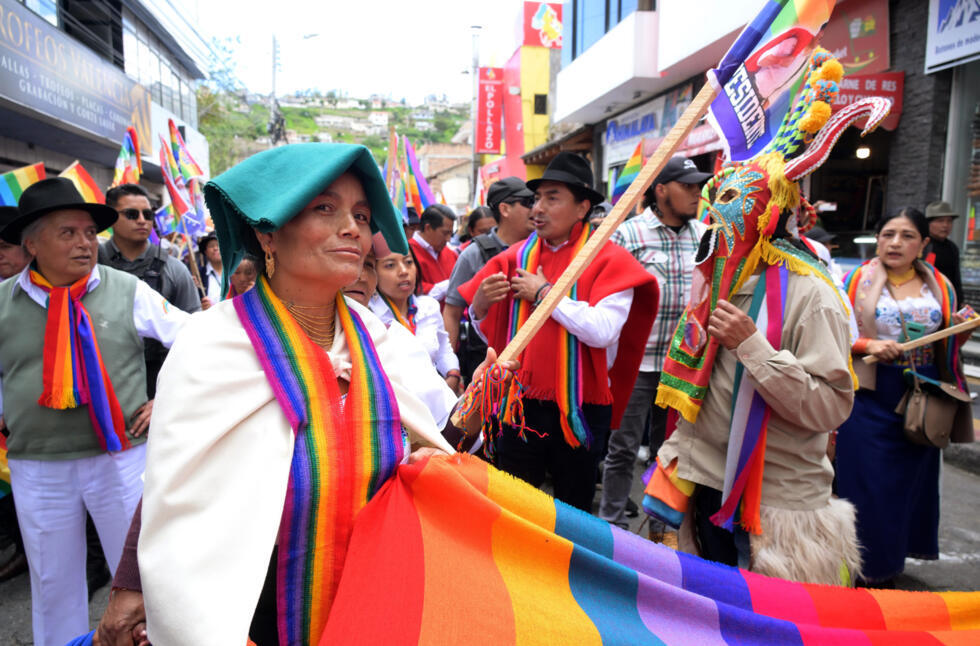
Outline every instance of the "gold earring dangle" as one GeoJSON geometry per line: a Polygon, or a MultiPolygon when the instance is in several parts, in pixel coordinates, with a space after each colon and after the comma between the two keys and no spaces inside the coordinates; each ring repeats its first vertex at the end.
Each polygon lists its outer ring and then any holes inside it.
{"type": "Polygon", "coordinates": [[[266,251],[265,256],[265,265],[266,275],[271,279],[275,272],[275,260],[273,256],[270,251],[266,251]]]}

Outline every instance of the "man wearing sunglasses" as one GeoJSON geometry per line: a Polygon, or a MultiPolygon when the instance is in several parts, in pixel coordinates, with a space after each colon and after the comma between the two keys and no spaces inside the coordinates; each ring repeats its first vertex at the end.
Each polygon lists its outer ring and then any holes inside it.
{"type": "MultiPolygon", "coordinates": [[[[99,245],[99,263],[130,273],[145,282],[173,305],[186,312],[195,312],[201,310],[201,300],[188,269],[180,261],[149,241],[150,234],[154,226],[154,212],[149,194],[143,187],[135,184],[124,184],[107,190],[106,205],[116,210],[119,216],[112,228],[113,235],[109,241],[99,245]]],[[[147,394],[150,399],[154,399],[157,375],[167,354],[166,348],[149,338],[145,343],[145,354],[147,373],[147,394]]]]}
{"type": "Polygon", "coordinates": [[[466,379],[470,378],[473,370],[482,361],[486,351],[486,345],[479,336],[464,327],[461,336],[461,319],[466,303],[457,290],[459,286],[469,281],[490,259],[510,246],[527,238],[533,230],[529,217],[534,198],[524,181],[516,177],[507,177],[493,183],[488,189],[487,206],[491,209],[496,225],[490,232],[474,237],[473,243],[461,252],[450,278],[443,314],[444,321],[453,348],[457,349],[463,373],[466,379]]]}

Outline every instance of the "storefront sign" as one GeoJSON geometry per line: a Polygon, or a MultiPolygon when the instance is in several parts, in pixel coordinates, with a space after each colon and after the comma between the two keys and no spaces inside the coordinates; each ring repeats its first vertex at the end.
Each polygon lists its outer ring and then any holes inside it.
{"type": "Polygon", "coordinates": [[[540,46],[550,48],[562,48],[562,7],[561,3],[524,2],[524,31],[523,46],[540,46]]]}
{"type": "Polygon", "coordinates": [[[820,45],[830,51],[842,63],[846,74],[867,74],[881,72],[889,68],[889,17],[888,0],[843,0],[836,4],[830,20],[823,32],[820,45]]]}
{"type": "Polygon", "coordinates": [[[840,90],[832,108],[837,111],[854,102],[867,97],[881,97],[891,99],[892,107],[888,116],[880,126],[891,131],[896,127],[902,111],[904,82],[904,72],[891,72],[889,73],[845,76],[840,83],[840,90]]]}
{"type": "Polygon", "coordinates": [[[930,0],[926,36],[925,72],[929,73],[975,60],[980,58],[980,11],[975,0],[930,0]]]}
{"type": "Polygon", "coordinates": [[[148,92],[118,69],[13,0],[0,0],[0,96],[38,112],[117,143],[122,141],[127,126],[134,125],[139,135],[141,147],[150,148],[150,97],[148,92]]]}
{"type": "Polygon", "coordinates": [[[641,138],[654,139],[664,136],[676,122],[693,97],[693,84],[687,84],[666,94],[659,96],[644,104],[621,114],[607,122],[604,138],[604,172],[608,175],[608,168],[628,159],[639,142],[641,138]]]}
{"type": "Polygon", "coordinates": [[[499,153],[501,148],[501,119],[503,103],[503,68],[479,68],[478,113],[476,135],[476,153],[499,153]]]}

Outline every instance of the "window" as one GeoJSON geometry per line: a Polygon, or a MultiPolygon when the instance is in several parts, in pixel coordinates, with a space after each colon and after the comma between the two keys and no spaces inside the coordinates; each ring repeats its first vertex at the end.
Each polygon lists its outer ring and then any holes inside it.
{"type": "Polygon", "coordinates": [[[534,94],[534,115],[547,115],[547,94],[534,94]]]}
{"type": "Polygon", "coordinates": [[[65,32],[74,37],[98,54],[106,58],[122,69],[124,65],[121,21],[122,17],[119,5],[108,0],[62,0],[60,18],[65,32]]]}
{"type": "Polygon", "coordinates": [[[46,21],[55,26],[59,26],[57,3],[55,0],[22,0],[24,5],[29,9],[41,17],[46,21]]]}
{"type": "Polygon", "coordinates": [[[566,33],[562,55],[562,66],[566,65],[579,56],[626,17],[638,10],[654,11],[656,4],[654,0],[572,0],[564,5],[565,11],[571,14],[565,14],[566,33]]]}

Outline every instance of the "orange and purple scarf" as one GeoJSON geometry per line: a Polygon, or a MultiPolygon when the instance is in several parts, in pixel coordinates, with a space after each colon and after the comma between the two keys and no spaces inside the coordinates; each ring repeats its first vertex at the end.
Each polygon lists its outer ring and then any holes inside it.
{"type": "MultiPolygon", "coordinates": [[[[562,326],[558,326],[557,362],[559,366],[555,395],[561,415],[560,422],[565,441],[574,448],[583,444],[588,448],[591,444],[591,434],[581,408],[583,379],[580,342],[562,326]]],[[[542,241],[535,231],[524,241],[517,253],[517,266],[532,274],[536,273],[539,267],[542,241]]],[[[534,305],[530,301],[515,298],[511,301],[508,339],[512,339],[530,316],[534,305]]],[[[589,238],[592,227],[584,226],[578,239],[573,242],[572,258],[576,257],[589,238]]],[[[577,283],[569,290],[569,298],[577,301],[577,283]]]]}
{"type": "Polygon", "coordinates": [[[82,301],[88,289],[89,273],[68,287],[56,287],[32,268],[29,273],[30,282],[48,294],[47,315],[43,355],[42,392],[37,404],[48,408],[63,410],[87,405],[92,427],[102,449],[108,451],[121,451],[130,447],[125,431],[125,419],[102,359],[91,318],[82,301]]]}
{"type": "Polygon", "coordinates": [[[405,454],[396,399],[365,326],[356,313],[350,310],[341,295],[336,299],[337,317],[349,348],[352,366],[347,400],[342,399],[335,371],[326,352],[310,340],[270,287],[265,277],[261,277],[252,290],[234,299],[235,310],[254,347],[270,385],[295,434],[295,445],[278,541],[277,584],[279,635],[280,644],[318,644],[340,579],[355,516],[393,472],[405,454]]]}
{"type": "Polygon", "coordinates": [[[416,317],[418,309],[414,295],[409,295],[408,308],[408,315],[404,317],[396,304],[390,299],[379,291],[378,295],[390,310],[397,321],[414,335],[416,334],[416,317]]]}

